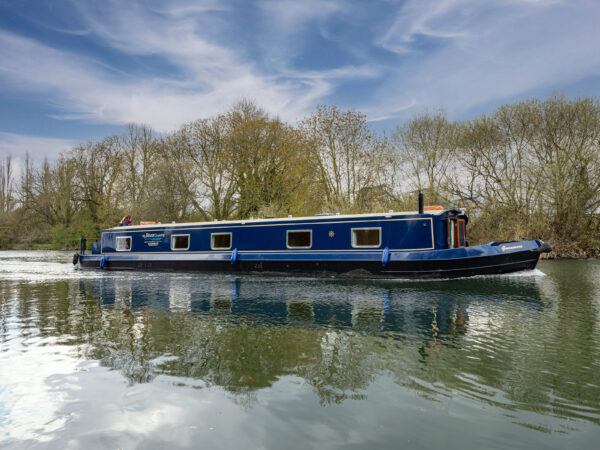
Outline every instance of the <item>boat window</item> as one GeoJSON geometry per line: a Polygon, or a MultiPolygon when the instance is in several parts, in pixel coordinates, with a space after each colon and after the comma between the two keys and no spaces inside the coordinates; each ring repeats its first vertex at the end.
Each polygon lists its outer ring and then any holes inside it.
{"type": "Polygon", "coordinates": [[[129,236],[124,237],[122,236],[118,236],[120,237],[116,237],[116,250],[119,251],[130,251],[131,249],[131,237],[129,236]]]}
{"type": "Polygon", "coordinates": [[[375,228],[354,228],[351,230],[352,236],[352,247],[379,247],[381,244],[381,227],[375,228]]]}
{"type": "Polygon", "coordinates": [[[312,245],[312,230],[287,230],[287,248],[310,248],[312,245]]]}
{"type": "Polygon", "coordinates": [[[171,249],[174,250],[188,250],[189,248],[190,237],[189,233],[184,235],[171,235],[171,249]]]}
{"type": "Polygon", "coordinates": [[[211,233],[211,249],[216,250],[223,250],[230,249],[232,245],[231,243],[232,239],[232,233],[211,233]]]}
{"type": "Polygon", "coordinates": [[[452,249],[457,248],[466,247],[466,235],[465,220],[456,218],[448,218],[447,229],[448,248],[452,249]]]}

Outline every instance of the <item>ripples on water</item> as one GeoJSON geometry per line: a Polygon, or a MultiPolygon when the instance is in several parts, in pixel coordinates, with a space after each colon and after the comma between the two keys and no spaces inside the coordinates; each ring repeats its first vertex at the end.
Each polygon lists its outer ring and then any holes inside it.
{"type": "Polygon", "coordinates": [[[74,271],[68,254],[59,252],[0,252],[0,445],[17,448],[25,446],[133,448],[146,447],[277,448],[390,447],[511,448],[593,446],[600,436],[600,336],[598,318],[600,303],[600,265],[598,261],[541,262],[538,270],[511,275],[444,281],[366,281],[187,274],[74,271]]]}

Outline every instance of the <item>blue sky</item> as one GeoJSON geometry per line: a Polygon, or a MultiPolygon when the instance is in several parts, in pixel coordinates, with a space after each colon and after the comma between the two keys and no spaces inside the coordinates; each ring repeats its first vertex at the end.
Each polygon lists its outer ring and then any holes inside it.
{"type": "Polygon", "coordinates": [[[50,1],[0,0],[0,153],[20,157],[28,150],[35,158],[51,157],[79,142],[121,132],[125,123],[145,123],[160,132],[170,132],[186,122],[223,112],[241,98],[254,99],[262,108],[294,123],[312,111],[317,104],[332,104],[365,112],[376,131],[391,130],[416,113],[443,107],[451,118],[468,118],[494,109],[499,104],[536,95],[542,97],[558,92],[569,97],[600,94],[600,0],[372,0],[356,1],[334,0],[112,1],[50,1]]]}

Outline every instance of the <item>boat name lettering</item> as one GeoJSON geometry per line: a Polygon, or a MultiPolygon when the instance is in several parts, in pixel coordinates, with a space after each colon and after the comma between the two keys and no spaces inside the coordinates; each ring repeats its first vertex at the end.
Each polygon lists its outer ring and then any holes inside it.
{"type": "Polygon", "coordinates": [[[163,233],[146,233],[141,236],[144,238],[144,242],[149,246],[155,247],[158,246],[159,242],[164,238],[165,234],[163,233]]]}
{"type": "Polygon", "coordinates": [[[523,246],[521,245],[514,245],[512,246],[503,246],[500,248],[504,251],[508,250],[519,249],[523,248],[523,246]]]}
{"type": "Polygon", "coordinates": [[[145,240],[160,240],[164,238],[165,234],[163,233],[146,233],[142,235],[145,240]]]}

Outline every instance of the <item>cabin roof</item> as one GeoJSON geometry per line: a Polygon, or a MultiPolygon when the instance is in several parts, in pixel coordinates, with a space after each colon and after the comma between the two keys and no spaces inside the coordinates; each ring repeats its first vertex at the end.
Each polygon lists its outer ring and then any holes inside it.
{"type": "MultiPolygon", "coordinates": [[[[336,215],[338,214],[290,217],[278,218],[260,218],[229,220],[194,222],[168,223],[159,223],[144,225],[132,225],[125,227],[128,229],[138,229],[162,227],[177,226],[196,226],[222,224],[225,225],[244,224],[250,222],[254,224],[258,223],[281,222],[290,222],[325,219],[358,218],[381,217],[381,216],[390,217],[410,215],[419,215],[418,211],[410,211],[406,212],[386,212],[362,214],[336,215]]],[[[431,215],[438,216],[449,210],[434,210],[432,211],[425,211],[422,215],[431,215]]],[[[116,226],[105,230],[123,230],[124,227],[116,226]]]]}

